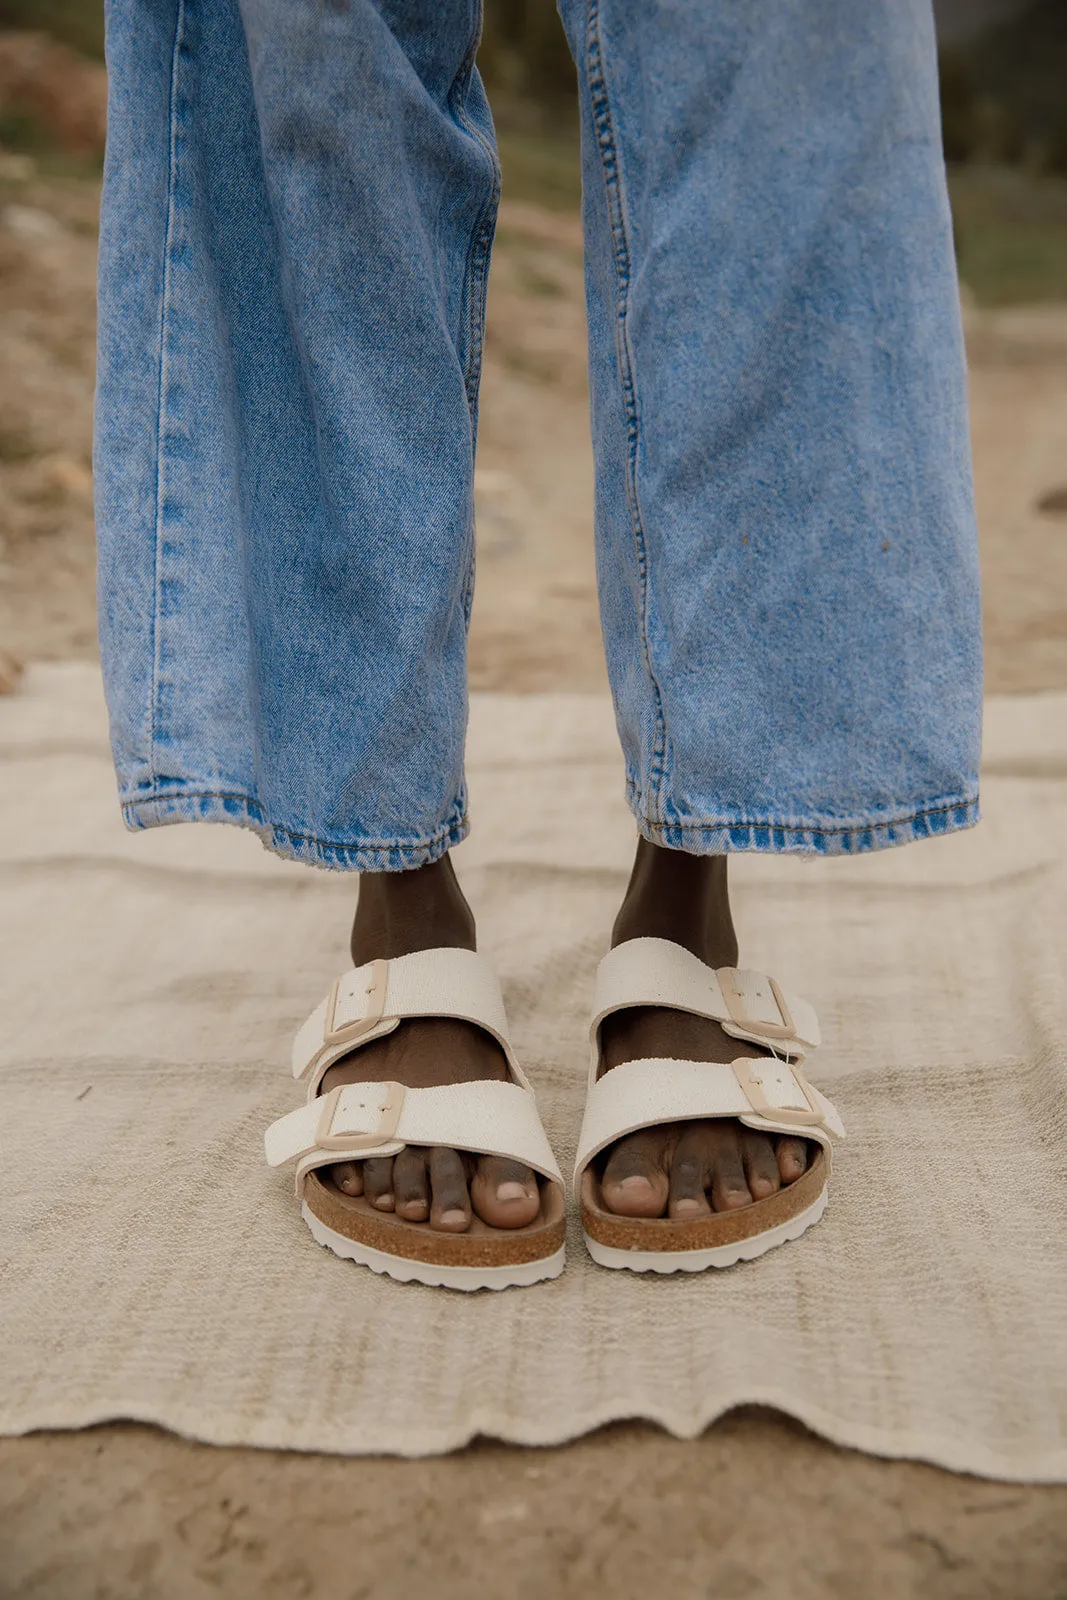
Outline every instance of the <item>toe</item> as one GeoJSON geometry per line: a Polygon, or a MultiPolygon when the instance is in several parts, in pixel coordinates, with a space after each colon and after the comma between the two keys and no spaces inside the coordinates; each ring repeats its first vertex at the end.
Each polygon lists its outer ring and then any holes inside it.
{"type": "Polygon", "coordinates": [[[671,1159],[668,1214],[672,1219],[687,1220],[694,1217],[710,1215],[711,1209],[706,1190],[710,1177],[710,1171],[706,1156],[705,1142],[696,1127],[683,1131],[671,1159]]]}
{"type": "Polygon", "coordinates": [[[347,1194],[353,1196],[359,1196],[363,1194],[364,1188],[362,1164],[358,1162],[341,1162],[334,1165],[332,1169],[333,1178],[338,1187],[347,1194]]]}
{"type": "Polygon", "coordinates": [[[741,1150],[743,1167],[748,1187],[754,1200],[762,1199],[778,1191],[781,1180],[775,1149],[770,1137],[746,1128],[741,1135],[741,1150]]]}
{"type": "Polygon", "coordinates": [[[777,1165],[783,1184],[790,1184],[802,1175],[808,1166],[808,1147],[805,1140],[793,1137],[784,1136],[779,1138],[777,1145],[777,1165]]]}
{"type": "Polygon", "coordinates": [[[476,1171],[469,1188],[473,1209],[482,1220],[495,1227],[510,1228],[525,1226],[534,1221],[540,1208],[540,1198],[537,1180],[531,1169],[517,1162],[501,1157],[483,1156],[478,1159],[476,1171]]]}
{"type": "Polygon", "coordinates": [[[429,1150],[428,1162],[432,1196],[430,1212],[430,1226],[437,1230],[449,1232],[464,1232],[470,1227],[471,1210],[463,1161],[456,1150],[434,1147],[429,1150]]]}
{"type": "Polygon", "coordinates": [[[430,1211],[430,1190],[425,1151],[420,1148],[408,1146],[398,1153],[393,1164],[393,1188],[396,1214],[405,1220],[415,1222],[426,1222],[430,1211]]]}
{"type": "Polygon", "coordinates": [[[376,1208],[385,1211],[392,1211],[394,1207],[393,1176],[394,1161],[392,1157],[367,1159],[363,1164],[363,1183],[365,1196],[376,1208]]]}
{"type": "Polygon", "coordinates": [[[669,1195],[669,1181],[667,1169],[667,1152],[674,1139],[673,1129],[662,1127],[635,1133],[618,1141],[609,1151],[601,1182],[603,1198],[608,1209],[618,1215],[636,1217],[662,1217],[666,1209],[669,1195]]]}
{"type": "Polygon", "coordinates": [[[711,1198],[714,1210],[720,1212],[739,1208],[751,1204],[752,1196],[746,1182],[740,1143],[739,1126],[735,1121],[712,1125],[711,1136],[713,1141],[711,1198]]]}

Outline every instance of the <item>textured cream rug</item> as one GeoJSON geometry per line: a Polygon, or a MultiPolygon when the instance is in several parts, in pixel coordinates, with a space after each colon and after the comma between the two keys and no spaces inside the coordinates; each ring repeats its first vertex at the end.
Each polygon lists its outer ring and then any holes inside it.
{"type": "MultiPolygon", "coordinates": [[[[742,1401],[778,1406],[839,1443],[1008,1479],[1067,1479],[1067,1244],[1065,1019],[1067,930],[1067,695],[996,701],[989,706],[984,824],[974,833],[853,861],[738,860],[734,877],[745,962],[768,967],[818,1005],[828,1043],[811,1065],[848,1122],[825,1221],[797,1243],[726,1272],[655,1280],[593,1268],[573,1230],[564,1278],[531,1290],[465,1297],[380,1279],[323,1253],[300,1220],[287,1173],[267,1171],[260,1152],[263,1126],[299,1100],[286,1068],[290,1033],[344,963],[354,881],[278,862],[237,830],[178,828],[130,837],[119,826],[96,672],[71,666],[33,669],[21,693],[0,699],[0,1142],[0,1432],[77,1427],[120,1416],[152,1421],[205,1441],[345,1452],[436,1453],[483,1434],[526,1443],[559,1442],[614,1418],[647,1417],[686,1437],[742,1401]]],[[[470,761],[475,829],[458,862],[504,984],[517,1045],[539,1091],[547,1126],[566,1168],[579,1122],[589,988],[625,878],[632,842],[609,706],[597,696],[481,697],[474,706],[470,761]]]]}

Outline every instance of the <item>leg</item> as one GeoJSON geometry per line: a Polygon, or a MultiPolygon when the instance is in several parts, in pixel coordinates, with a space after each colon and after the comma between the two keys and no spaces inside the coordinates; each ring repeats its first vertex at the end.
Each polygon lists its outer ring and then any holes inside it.
{"type": "MultiPolygon", "coordinates": [[[[752,850],[845,854],[926,837],[976,821],[981,679],[978,586],[957,294],[939,136],[932,20],[927,0],[860,8],[841,0],[776,0],[769,11],[691,0],[561,0],[581,82],[599,584],[606,645],[632,805],[644,840],[616,934],[656,931],[706,956],[734,949],[723,870],[689,858],[752,850]]],[[[604,1042],[606,1068],[634,1053],[732,1059],[719,1029],[663,1013],[611,1021],[604,1042]]],[[[684,1198],[726,1208],[775,1178],[766,1150],[747,1153],[735,1126],[720,1158],[701,1151],[705,1174],[684,1198]]],[[[678,1138],[671,1129],[612,1158],[642,1210],[664,1209],[678,1138]]]]}
{"type": "Polygon", "coordinates": [[[472,475],[483,291],[499,185],[489,115],[472,63],[477,31],[476,2],[322,6],[315,0],[114,0],[107,19],[112,111],[102,219],[100,369],[97,421],[102,649],[124,814],[132,827],[198,819],[249,824],[278,852],[318,865],[374,871],[416,867],[439,857],[466,832],[462,755],[466,707],[465,633],[473,562],[472,475]]]}
{"type": "MultiPolygon", "coordinates": [[[[111,114],[102,228],[98,465],[102,647],[124,814],[133,828],[183,820],[235,821],[256,829],[272,849],[301,861],[365,872],[351,948],[357,962],[440,944],[473,944],[473,923],[444,852],[467,832],[462,756],[466,711],[465,635],[473,572],[472,479],[484,288],[499,185],[490,118],[473,62],[480,13],[476,0],[365,1],[326,7],[308,0],[113,0],[108,13],[111,114]]],[[[537,1184],[526,1167],[408,1152],[366,1174],[377,1203],[449,1229],[468,1225],[472,1200],[487,1221],[521,1225],[537,1210],[537,1184]]],[[[410,1024],[332,1070],[326,1083],[385,1077],[416,1085],[505,1075],[500,1049],[476,1029],[434,1021],[410,1024]]],[[[357,1190],[364,1176],[349,1168],[343,1182],[357,1190]]]]}

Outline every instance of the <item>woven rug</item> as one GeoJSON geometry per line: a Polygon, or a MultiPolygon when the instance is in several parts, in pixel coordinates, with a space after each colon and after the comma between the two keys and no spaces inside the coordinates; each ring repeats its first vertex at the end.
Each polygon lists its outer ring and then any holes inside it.
{"type": "MultiPolygon", "coordinates": [[[[1006,1479],[1067,1479],[1067,1190],[1064,1185],[1067,904],[1067,695],[990,702],[983,823],[975,832],[855,860],[738,859],[733,876],[745,964],[766,967],[818,1005],[827,1042],[810,1067],[847,1120],[825,1221],[798,1242],[725,1272],[652,1279],[592,1267],[573,1224],[564,1277],[531,1290],[464,1296],[383,1280],[319,1250],[299,1217],[288,1176],[262,1164],[262,1127],[299,1101],[286,1067],[291,1032],[344,964],[355,881],[276,861],[248,834],[225,828],[175,828],[129,837],[118,821],[97,672],[86,666],[35,667],[20,693],[0,699],[0,869],[2,885],[0,1092],[0,1432],[76,1427],[118,1417],[151,1421],[204,1441],[355,1453],[425,1454],[450,1450],[479,1434],[530,1444],[560,1442],[615,1418],[648,1418],[685,1437],[744,1401],[779,1407],[840,1444],[1006,1479]]],[[[475,831],[456,861],[502,978],[518,1050],[536,1084],[549,1134],[566,1171],[581,1114],[587,1004],[634,845],[608,703],[597,696],[478,697],[469,747],[475,831]]]]}

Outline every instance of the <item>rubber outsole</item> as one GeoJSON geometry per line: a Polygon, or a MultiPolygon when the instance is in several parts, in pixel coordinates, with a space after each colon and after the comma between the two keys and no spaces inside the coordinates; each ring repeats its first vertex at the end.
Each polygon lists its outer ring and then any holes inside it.
{"type": "Polygon", "coordinates": [[[375,1272],[401,1282],[417,1282],[427,1286],[470,1292],[482,1289],[501,1290],[512,1287],[525,1287],[558,1277],[565,1266],[565,1246],[551,1255],[524,1262],[494,1266],[454,1266],[398,1256],[363,1243],[338,1232],[325,1225],[304,1201],[302,1215],[315,1241],[338,1256],[368,1267],[375,1272]]]}
{"type": "Polygon", "coordinates": [[[788,1220],[754,1236],[718,1246],[686,1251],[646,1251],[606,1246],[594,1239],[583,1229],[585,1245],[592,1259],[599,1265],[612,1269],[669,1274],[681,1271],[690,1273],[729,1267],[740,1261],[756,1259],[779,1245],[796,1239],[821,1219],[828,1203],[828,1194],[825,1187],[812,1205],[788,1220]]]}

